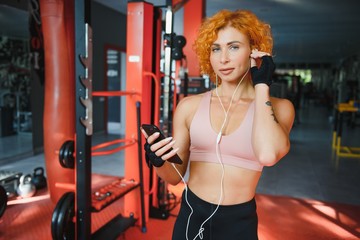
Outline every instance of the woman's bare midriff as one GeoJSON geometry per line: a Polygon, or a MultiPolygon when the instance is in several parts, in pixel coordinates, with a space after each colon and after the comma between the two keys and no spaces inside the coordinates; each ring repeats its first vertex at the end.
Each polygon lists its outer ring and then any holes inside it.
{"type": "MultiPolygon", "coordinates": [[[[254,171],[234,166],[224,165],[223,195],[223,199],[220,204],[223,205],[232,205],[250,201],[255,195],[256,187],[262,172],[254,171]]],[[[221,191],[222,164],[193,161],[191,162],[188,186],[199,198],[211,203],[218,204],[221,191]]]]}

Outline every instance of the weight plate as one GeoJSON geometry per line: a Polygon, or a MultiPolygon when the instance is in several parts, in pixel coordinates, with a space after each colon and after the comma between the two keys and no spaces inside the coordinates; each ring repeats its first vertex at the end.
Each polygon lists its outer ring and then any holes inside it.
{"type": "Polygon", "coordinates": [[[66,141],[65,141],[61,147],[59,153],[59,161],[61,166],[65,168],[69,168],[73,169],[74,167],[74,155],[73,157],[74,149],[74,141],[70,140],[66,141]]]}
{"type": "Polygon", "coordinates": [[[72,192],[67,192],[64,201],[60,209],[57,220],[56,239],[67,240],[75,239],[75,224],[73,221],[73,219],[75,215],[75,194],[72,192]]]}
{"type": "Polygon", "coordinates": [[[64,202],[66,193],[58,200],[58,201],[55,207],[52,215],[51,226],[52,239],[56,239],[55,234],[57,227],[57,221],[60,210],[63,203],[64,202]]]}
{"type": "Polygon", "coordinates": [[[75,215],[74,202],[74,198],[75,194],[72,192],[67,192],[60,198],[53,212],[51,224],[51,232],[53,240],[74,239],[75,235],[75,225],[72,220],[73,216],[75,215]]]}

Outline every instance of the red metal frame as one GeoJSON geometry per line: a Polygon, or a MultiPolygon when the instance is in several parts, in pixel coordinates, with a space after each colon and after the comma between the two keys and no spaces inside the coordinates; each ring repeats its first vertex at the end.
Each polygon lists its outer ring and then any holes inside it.
{"type": "Polygon", "coordinates": [[[183,22],[184,30],[184,35],[187,40],[187,44],[185,45],[183,50],[188,62],[192,64],[188,64],[188,72],[189,76],[200,76],[200,71],[198,65],[198,61],[195,52],[193,51],[192,44],[195,40],[198,28],[199,28],[203,19],[205,15],[205,0],[189,0],[184,6],[184,17],[183,15],[184,23],[183,22]]]}
{"type": "Polygon", "coordinates": [[[99,156],[112,154],[120,151],[136,143],[137,141],[134,139],[119,139],[111,141],[102,143],[92,147],[92,156],[99,156]],[[109,150],[97,151],[100,149],[112,146],[121,143],[126,143],[123,145],[109,150]]]}
{"type": "MultiPolygon", "coordinates": [[[[141,101],[141,121],[148,124],[151,120],[151,108],[152,104],[151,97],[152,93],[151,82],[151,76],[143,73],[148,72],[152,72],[153,56],[153,29],[154,9],[153,5],[146,2],[128,2],[127,29],[127,66],[126,76],[127,82],[126,87],[126,91],[133,91],[142,93],[128,98],[126,102],[126,127],[125,138],[128,139],[137,136],[138,127],[134,118],[136,115],[136,102],[141,101]]],[[[125,178],[139,180],[139,170],[138,160],[138,150],[136,144],[125,149],[124,159],[125,163],[125,178]]],[[[125,215],[129,215],[134,214],[136,218],[140,216],[140,206],[138,202],[140,192],[135,191],[125,195],[124,209],[125,215]]],[[[148,192],[149,180],[149,168],[144,168],[143,174],[145,191],[148,192]]],[[[149,201],[145,201],[145,208],[146,220],[148,220],[149,205],[149,201]]]]}

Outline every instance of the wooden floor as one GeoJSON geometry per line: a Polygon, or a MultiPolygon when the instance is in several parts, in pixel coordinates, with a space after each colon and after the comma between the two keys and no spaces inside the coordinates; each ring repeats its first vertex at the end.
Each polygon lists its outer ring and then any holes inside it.
{"type": "MultiPolygon", "coordinates": [[[[303,199],[281,196],[273,196],[261,194],[257,194],[256,199],[258,208],[259,222],[259,236],[260,240],[302,240],[337,239],[345,240],[360,239],[360,206],[333,203],[329,203],[307,199],[303,199]]],[[[44,240],[51,239],[50,223],[54,205],[50,200],[48,193],[45,189],[32,198],[9,201],[5,213],[0,220],[0,240],[44,240]]],[[[131,227],[117,237],[116,240],[167,240],[171,239],[172,228],[180,205],[176,205],[178,206],[171,212],[172,216],[165,220],[150,218],[146,225],[146,233],[142,232],[140,224],[131,227]]],[[[98,213],[92,214],[92,231],[96,231],[104,222],[118,214],[124,203],[120,200],[98,213]]],[[[182,185],[168,189],[179,199],[182,189],[182,185]]]]}

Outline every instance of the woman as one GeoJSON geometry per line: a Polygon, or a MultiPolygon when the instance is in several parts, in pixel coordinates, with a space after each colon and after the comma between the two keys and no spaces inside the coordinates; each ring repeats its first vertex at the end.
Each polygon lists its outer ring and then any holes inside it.
{"type": "Polygon", "coordinates": [[[149,161],[156,167],[157,174],[168,183],[175,185],[182,181],[189,164],[189,177],[183,193],[180,211],[176,221],[173,233],[173,240],[194,239],[258,239],[257,230],[258,224],[255,199],[256,188],[264,166],[272,166],[288,153],[290,148],[289,135],[294,119],[294,108],[289,100],[270,97],[271,77],[275,68],[271,55],[273,43],[269,25],[261,21],[252,12],[240,10],[235,11],[223,10],[205,20],[199,30],[199,34],[194,46],[199,59],[201,72],[210,76],[210,79],[216,83],[216,88],[207,92],[182,99],[177,106],[173,121],[174,136],[155,143],[158,133],[148,136],[142,131],[147,140],[145,147],[149,161]],[[175,165],[165,160],[177,154],[183,161],[183,165],[175,165]],[[174,150],[166,153],[170,148],[174,150]]]}

